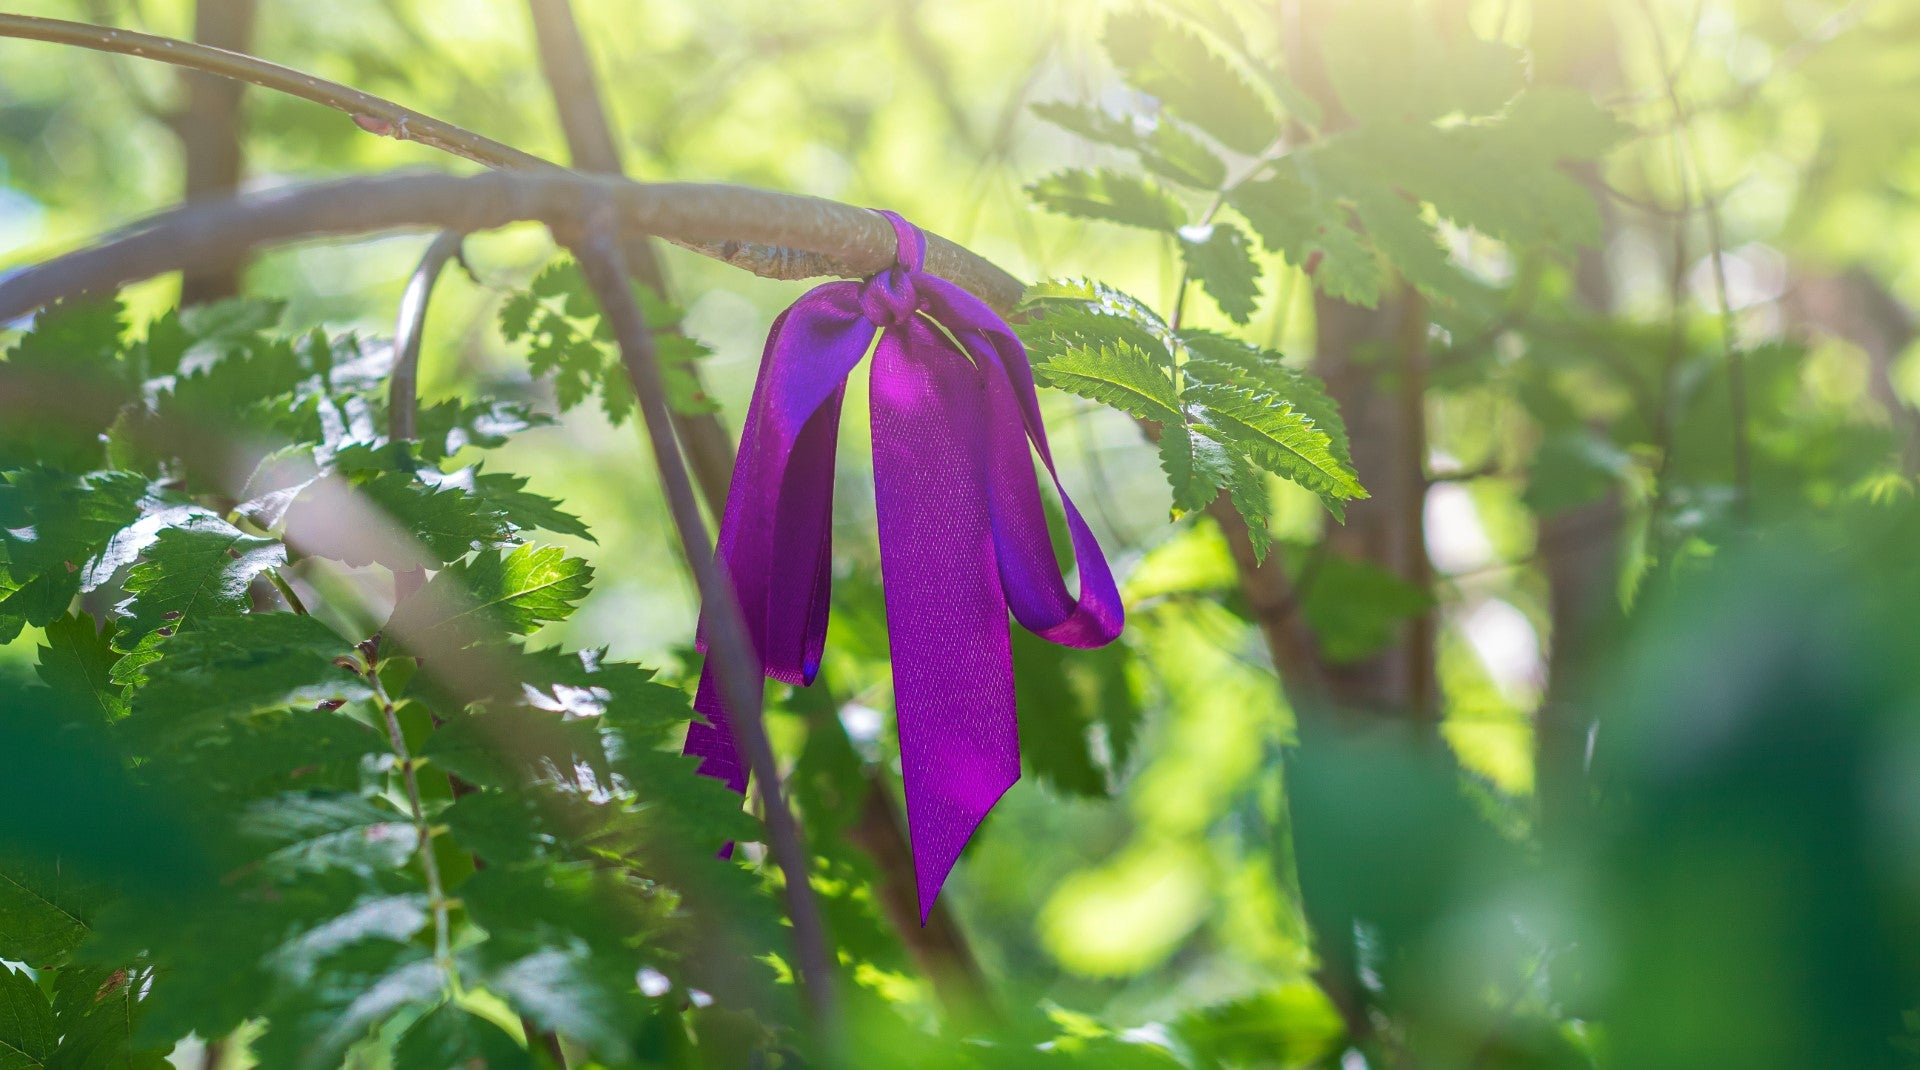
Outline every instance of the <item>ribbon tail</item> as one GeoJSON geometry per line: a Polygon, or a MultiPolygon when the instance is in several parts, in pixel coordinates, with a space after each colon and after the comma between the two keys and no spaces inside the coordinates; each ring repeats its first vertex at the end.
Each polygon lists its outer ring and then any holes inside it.
{"type": "MultiPolygon", "coordinates": [[[[824,641],[830,588],[832,491],[835,448],[846,377],[867,350],[874,328],[859,316],[857,285],[836,282],[812,290],[773,324],[746,420],[718,542],[717,562],[738,600],[752,647],[755,673],[795,684],[811,683],[824,641]]],[[[699,771],[744,794],[749,770],[739,751],[729,711],[710,664],[703,671],[693,708],[706,719],[690,725],[683,753],[701,758],[699,771]]],[[[704,624],[696,646],[707,651],[704,624]]]]}
{"type": "Polygon", "coordinates": [[[1007,610],[996,562],[981,429],[987,414],[980,372],[922,320],[886,330],[874,354],[871,412],[877,516],[907,809],[922,924],[966,844],[989,810],[1021,774],[1007,610]]]}

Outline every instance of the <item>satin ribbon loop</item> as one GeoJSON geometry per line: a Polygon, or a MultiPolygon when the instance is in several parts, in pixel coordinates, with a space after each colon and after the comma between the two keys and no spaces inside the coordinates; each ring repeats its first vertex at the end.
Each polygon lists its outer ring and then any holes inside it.
{"type": "MultiPolygon", "coordinates": [[[[926,237],[898,215],[885,213],[898,241],[894,266],[861,282],[832,282],[812,289],[774,322],[761,364],[722,523],[717,556],[739,600],[762,674],[803,687],[817,675],[824,646],[831,582],[831,510],[835,449],[846,378],[869,350],[876,514],[908,822],[923,921],[965,844],[1020,771],[1008,615],[1049,641],[1075,647],[1098,647],[1119,635],[1125,616],[1111,571],[1091,530],[1058,483],[1025,350],[1001,317],[964,290],[924,271],[926,237]],[[1037,453],[1059,496],[1077,566],[1080,593],[1072,594],[1056,562],[1033,460],[1037,453]]],[[[704,672],[694,706],[707,720],[690,728],[685,751],[702,759],[700,771],[744,792],[746,775],[711,668],[704,672]]]]}

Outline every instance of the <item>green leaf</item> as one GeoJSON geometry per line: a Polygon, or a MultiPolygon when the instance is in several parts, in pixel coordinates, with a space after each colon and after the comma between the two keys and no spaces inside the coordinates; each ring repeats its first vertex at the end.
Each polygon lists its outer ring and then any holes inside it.
{"type": "Polygon", "coordinates": [[[582,559],[567,557],[560,548],[524,545],[503,556],[499,550],[487,550],[438,572],[416,596],[399,606],[387,630],[403,638],[430,630],[457,629],[477,640],[499,628],[518,635],[530,634],[542,625],[567,618],[589,591],[593,570],[582,559]]]}
{"type": "Polygon", "coordinates": [[[551,418],[534,412],[523,403],[489,399],[469,403],[454,399],[421,408],[416,418],[418,456],[425,463],[436,464],[467,448],[491,449],[504,445],[512,435],[531,428],[551,425],[551,418]]]}
{"type": "Polygon", "coordinates": [[[408,1028],[395,1047],[393,1070],[447,1070],[452,1067],[473,1070],[534,1070],[535,1064],[532,1057],[513,1036],[491,1021],[474,1014],[453,1003],[444,1003],[434,1008],[408,1028]]]}
{"type": "Polygon", "coordinates": [[[1188,220],[1187,210],[1177,199],[1142,178],[1109,169],[1069,169],[1044,177],[1027,187],[1029,194],[1044,208],[1062,214],[1082,218],[1108,221],[1166,233],[1176,233],[1188,220]]]}
{"type": "Polygon", "coordinates": [[[1176,1034],[1205,1059],[1221,1065],[1267,1064],[1293,1066],[1315,1065],[1337,1050],[1346,1033],[1339,1015],[1321,991],[1307,980],[1290,982],[1249,997],[1187,1013],[1175,1024],[1176,1034]]]}
{"type": "Polygon", "coordinates": [[[30,394],[45,391],[52,398],[72,390],[74,384],[85,384],[86,411],[98,417],[84,418],[66,406],[46,406],[47,411],[35,411],[39,406],[13,406],[0,426],[0,469],[42,464],[77,470],[96,468],[101,462],[100,433],[112,424],[122,403],[136,399],[135,385],[121,356],[121,306],[117,300],[60,300],[35,314],[31,328],[17,339],[5,355],[7,369],[30,394]]]}
{"type": "Polygon", "coordinates": [[[642,1015],[644,1004],[633,979],[643,961],[628,941],[638,936],[632,903],[620,877],[602,867],[583,864],[552,864],[528,868],[490,867],[475,874],[461,888],[461,897],[476,922],[490,934],[477,956],[485,963],[485,985],[540,1028],[578,1039],[611,1061],[626,1058],[632,1024],[642,1015]]]}
{"type": "Polygon", "coordinates": [[[215,619],[168,642],[163,655],[146,667],[146,682],[133,696],[133,715],[123,724],[130,737],[148,744],[194,736],[223,720],[290,708],[312,709],[323,703],[339,703],[368,698],[373,694],[366,680],[337,662],[352,655],[353,647],[313,617],[286,612],[215,619]]]}
{"type": "Polygon", "coordinates": [[[325,968],[317,971],[312,983],[291,994],[268,1015],[267,1031],[251,1044],[261,1066],[302,1070],[339,1070],[349,1049],[397,1013],[415,1004],[438,1004],[451,983],[446,970],[423,949],[375,941],[358,944],[330,958],[325,968]]]}
{"type": "Polygon", "coordinates": [[[1478,116],[1494,112],[1523,88],[1524,56],[1517,49],[1475,36],[1461,12],[1406,5],[1388,0],[1357,0],[1334,7],[1322,34],[1322,50],[1329,79],[1347,113],[1363,123],[1416,124],[1454,114],[1478,116]]]}
{"type": "Polygon", "coordinates": [[[1278,138],[1281,123],[1270,104],[1241,72],[1203,43],[1195,33],[1154,12],[1139,10],[1114,15],[1106,25],[1105,48],[1129,84],[1160,101],[1167,111],[1207,132],[1229,148],[1245,155],[1259,154],[1278,138]]]}
{"type": "Polygon", "coordinates": [[[1246,325],[1255,310],[1259,294],[1260,269],[1253,259],[1248,241],[1239,229],[1231,224],[1217,222],[1201,228],[1184,228],[1180,236],[1180,245],[1188,270],[1231,320],[1238,324],[1246,325]]]}
{"type": "Polygon", "coordinates": [[[319,481],[295,499],[284,520],[287,537],[304,552],[356,566],[379,564],[392,568],[408,567],[415,562],[415,548],[435,563],[451,562],[481,547],[498,544],[512,535],[503,511],[487,499],[453,486],[431,486],[410,473],[390,470],[355,476],[352,493],[388,517],[412,538],[413,547],[403,550],[384,540],[367,538],[355,524],[342,522],[337,504],[341,487],[319,481]]]}
{"type": "Polygon", "coordinates": [[[44,635],[47,644],[40,649],[36,671],[43,683],[70,699],[78,707],[104,724],[116,721],[128,711],[125,688],[112,679],[112,669],[119,656],[111,647],[115,629],[111,622],[103,629],[97,629],[91,617],[81,612],[47,624],[44,635]]]}
{"type": "Polygon", "coordinates": [[[1056,302],[1035,309],[1016,329],[1034,365],[1044,364],[1069,351],[1110,347],[1128,347],[1144,353],[1162,367],[1172,367],[1172,360],[1166,339],[1171,337],[1170,332],[1159,331],[1151,324],[1077,303],[1056,302]]]}
{"type": "Polygon", "coordinates": [[[290,793],[253,804],[239,819],[240,835],[267,845],[269,851],[262,860],[263,871],[279,878],[299,873],[343,870],[366,875],[403,866],[421,845],[418,831],[408,817],[356,795],[290,793]]]}
{"type": "Polygon", "coordinates": [[[1020,720],[1020,748],[1023,761],[1038,781],[1063,794],[1104,798],[1125,767],[1143,710],[1129,677],[1130,656],[1125,645],[1115,644],[1095,650],[1074,650],[1049,643],[1020,628],[1012,631],[1017,704],[1024,713],[1020,720]]]}
{"type": "Polygon", "coordinates": [[[100,472],[78,477],[40,467],[0,474],[0,643],[12,639],[24,624],[45,625],[61,617],[80,588],[84,568],[90,558],[101,552],[119,529],[136,520],[147,484],[143,476],[122,472],[100,472]]]}
{"type": "Polygon", "coordinates": [[[1289,263],[1310,275],[1317,287],[1330,296],[1371,308],[1378,302],[1383,280],[1376,257],[1347,222],[1345,210],[1316,186],[1318,179],[1291,157],[1277,165],[1272,177],[1242,184],[1229,195],[1229,203],[1244,216],[1269,251],[1283,255],[1289,263]]]}
{"type": "MultiPolygon", "coordinates": [[[[1272,506],[1266,474],[1237,456],[1230,456],[1227,486],[1230,501],[1245,523],[1256,562],[1263,562],[1273,542],[1268,525],[1272,515],[1272,506]]],[[[1337,507],[1331,507],[1337,518],[1341,513],[1337,507]]]]}
{"type": "Polygon", "coordinates": [[[1230,477],[1231,459],[1224,446],[1196,433],[1184,424],[1164,424],[1159,443],[1159,458],[1173,493],[1173,514],[1176,518],[1186,513],[1206,508],[1226,485],[1230,477]]]}
{"type": "Polygon", "coordinates": [[[49,1070],[170,1070],[166,1047],[136,1046],[135,1031],[144,1011],[139,994],[141,976],[127,969],[73,964],[60,970],[54,981],[53,1014],[61,1042],[48,1064],[49,1070]]]}
{"type": "Polygon", "coordinates": [[[251,608],[247,589],[256,575],[285,563],[285,547],[276,540],[251,536],[214,517],[196,514],[182,524],[162,530],[127,577],[125,588],[132,596],[118,607],[123,614],[113,639],[114,649],[125,655],[113,668],[115,681],[129,682],[159,656],[163,642],[177,633],[198,628],[210,620],[239,615],[251,608]]]}
{"type": "Polygon", "coordinates": [[[47,997],[28,974],[0,964],[0,1070],[42,1070],[52,1057],[57,1041],[52,1010],[47,997]]]}
{"type": "Polygon", "coordinates": [[[1302,614],[1313,631],[1322,654],[1332,664],[1345,664],[1363,660],[1392,644],[1403,621],[1429,610],[1433,604],[1432,595],[1379,566],[1320,550],[1323,555],[1313,566],[1312,576],[1305,576],[1305,563],[1296,567],[1302,614]]]}
{"type": "Polygon", "coordinates": [[[1227,177],[1226,165],[1211,149],[1176,123],[1139,116],[1115,117],[1096,107],[1059,102],[1034,104],[1034,111],[1045,120],[1088,139],[1135,152],[1146,169],[1163,178],[1197,189],[1216,190],[1225,185],[1227,177]]]}
{"type": "Polygon", "coordinates": [[[1340,517],[1343,500],[1368,497],[1349,467],[1333,454],[1330,440],[1308,415],[1289,404],[1219,386],[1197,384],[1188,391],[1204,408],[1196,425],[1211,438],[1239,452],[1259,466],[1314,491],[1335,515],[1340,517]]]}
{"type": "Polygon", "coordinates": [[[54,859],[0,856],[0,959],[23,962],[40,969],[59,965],[92,929],[94,916],[111,899],[111,893],[100,885],[81,879],[54,859]]]}
{"type": "Polygon", "coordinates": [[[1419,207],[1385,187],[1355,189],[1352,197],[1354,212],[1373,245],[1400,273],[1404,279],[1429,298],[1438,301],[1452,301],[1468,284],[1468,280],[1454,266],[1436,231],[1420,214],[1419,207]]]}
{"type": "Polygon", "coordinates": [[[278,326],[284,316],[285,302],[248,298],[233,298],[182,309],[171,309],[150,323],[144,340],[130,348],[130,354],[143,380],[175,375],[185,365],[202,366],[219,358],[226,351],[243,345],[250,337],[278,326]]]}
{"type": "Polygon", "coordinates": [[[507,522],[522,530],[539,529],[596,542],[580,518],[563,510],[560,501],[525,490],[528,480],[524,477],[501,473],[483,473],[476,470],[472,479],[472,493],[501,514],[507,522]]]}
{"type": "Polygon", "coordinates": [[[1320,380],[1286,364],[1283,355],[1209,331],[1189,329],[1180,332],[1179,342],[1192,355],[1184,371],[1192,379],[1228,385],[1284,402],[1307,414],[1328,438],[1334,458],[1351,470],[1352,462],[1348,434],[1338,408],[1320,380]]]}
{"type": "Polygon", "coordinates": [[[481,787],[514,788],[547,775],[547,766],[565,771],[582,764],[601,771],[608,767],[597,722],[585,719],[567,719],[542,710],[511,709],[464,712],[446,719],[420,750],[420,757],[459,779],[481,787]]]}
{"type": "Polygon", "coordinates": [[[1181,422],[1181,400],[1171,380],[1148,354],[1124,342],[1096,347],[1065,349],[1034,369],[1038,382],[1093,400],[1150,421],[1177,424],[1181,422]]]}

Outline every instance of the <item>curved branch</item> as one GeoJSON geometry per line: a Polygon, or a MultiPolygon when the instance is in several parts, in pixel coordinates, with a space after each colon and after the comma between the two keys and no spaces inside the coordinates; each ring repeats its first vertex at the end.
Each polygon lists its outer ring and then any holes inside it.
{"type": "MultiPolygon", "coordinates": [[[[888,223],[875,212],[821,199],[718,184],[645,184],[554,169],[537,173],[495,172],[465,177],[420,173],[339,180],[184,206],[155,215],[98,244],[20,271],[0,283],[0,323],[16,318],[61,297],[106,291],[185,267],[229,261],[261,247],[298,239],[420,227],[471,232],[529,220],[563,224],[579,220],[585,204],[610,205],[615,222],[624,229],[694,242],[718,242],[730,261],[768,278],[794,279],[830,275],[860,278],[891,266],[896,240],[888,223]],[[753,251],[781,247],[783,255],[759,260],[753,251]]],[[[948,240],[929,234],[928,268],[1003,310],[1015,305],[1024,287],[1013,276],[948,240]]]]}
{"type": "MultiPolygon", "coordinates": [[[[37,40],[150,59],[254,84],[344,112],[367,132],[420,143],[496,169],[562,174],[567,170],[542,158],[385,99],[257,58],[160,36],[42,17],[0,13],[0,37],[37,40]]],[[[819,244],[788,242],[742,233],[746,227],[718,228],[702,237],[687,237],[662,228],[654,233],[674,243],[763,277],[793,279],[827,276],[857,277],[890,266],[893,238],[889,227],[875,216],[853,227],[852,258],[842,258],[834,240],[819,244]],[[872,252],[883,249],[886,255],[876,263],[872,252]]],[[[961,248],[935,239],[929,250],[928,269],[951,279],[1004,311],[1018,299],[1019,283],[1003,272],[961,248]],[[962,270],[954,258],[972,262],[962,270]]]]}
{"type": "Polygon", "coordinates": [[[388,436],[395,441],[415,438],[417,433],[418,395],[417,390],[419,360],[430,296],[447,263],[459,256],[465,234],[450,230],[441,232],[429,246],[410,278],[401,300],[393,343],[394,361],[389,379],[388,436]]]}

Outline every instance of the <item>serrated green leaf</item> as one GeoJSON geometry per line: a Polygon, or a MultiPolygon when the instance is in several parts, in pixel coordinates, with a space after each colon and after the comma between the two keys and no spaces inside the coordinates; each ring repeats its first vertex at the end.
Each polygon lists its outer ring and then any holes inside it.
{"type": "Polygon", "coordinates": [[[1207,132],[1227,147],[1246,155],[1259,154],[1279,136],[1280,122],[1272,107],[1242,72],[1207,46],[1194,32],[1153,11],[1137,10],[1114,15],[1108,22],[1104,39],[1107,50],[1127,83],[1160,101],[1167,111],[1207,132]]]}
{"type": "Polygon", "coordinates": [[[1256,307],[1259,294],[1260,269],[1252,257],[1249,242],[1239,229],[1230,224],[1217,222],[1202,228],[1184,228],[1180,236],[1180,245],[1189,273],[1218,304],[1224,314],[1235,323],[1244,325],[1249,321],[1256,307]]]}
{"type": "Polygon", "coordinates": [[[473,1070],[534,1070],[533,1057],[509,1034],[498,1025],[474,1014],[453,1003],[446,1003],[434,1008],[408,1028],[397,1043],[394,1053],[393,1070],[446,1070],[450,1068],[469,1068],[473,1070]]]}
{"type": "Polygon", "coordinates": [[[37,413],[34,406],[13,406],[0,426],[0,469],[42,464],[75,470],[91,469],[101,465],[100,433],[113,423],[118,405],[136,399],[136,384],[122,356],[120,303],[116,300],[61,300],[38,311],[30,327],[5,353],[5,366],[31,391],[46,390],[52,396],[84,383],[88,411],[101,414],[98,419],[85,419],[62,405],[37,413]]]}
{"type": "Polygon", "coordinates": [[[45,625],[65,614],[72,597],[79,592],[84,566],[109,543],[116,531],[137,519],[147,482],[141,475],[123,472],[101,472],[78,476],[38,467],[0,474],[0,642],[15,637],[23,624],[45,625]]]}
{"type": "Polygon", "coordinates": [[[1064,349],[1034,369],[1038,382],[1093,400],[1150,421],[1177,424],[1181,422],[1181,399],[1168,375],[1144,352],[1123,342],[1095,347],[1064,349]]]}
{"type": "Polygon", "coordinates": [[[1045,364],[1067,351],[1099,348],[1103,346],[1132,348],[1148,355],[1152,361],[1163,367],[1171,367],[1172,361],[1166,340],[1171,334],[1157,333],[1151,325],[1120,315],[1099,311],[1080,303],[1053,302],[1034,312],[1015,328],[1034,365],[1045,364]]]}
{"type": "Polygon", "coordinates": [[[481,787],[514,788],[546,775],[547,767],[569,771],[580,765],[602,772],[608,768],[598,725],[592,720],[568,719],[546,711],[511,709],[470,711],[446,719],[420,750],[420,757],[461,780],[481,787]]]}
{"type": "Polygon", "coordinates": [[[1146,169],[1161,177],[1196,189],[1215,190],[1225,185],[1227,177],[1226,165],[1211,149],[1176,123],[1139,116],[1115,117],[1096,107],[1059,102],[1035,104],[1033,109],[1042,119],[1089,139],[1137,153],[1146,169]]]}
{"type": "Polygon", "coordinates": [[[81,612],[47,624],[44,635],[46,645],[40,649],[36,671],[42,682],[70,700],[71,704],[104,724],[116,721],[127,713],[126,689],[112,679],[112,669],[119,656],[111,647],[115,628],[111,622],[103,629],[97,629],[91,617],[81,612]]]}
{"type": "Polygon", "coordinates": [[[1378,302],[1382,284],[1381,270],[1374,255],[1348,223],[1345,210],[1313,184],[1299,162],[1291,157],[1277,165],[1271,177],[1242,184],[1229,195],[1228,202],[1248,221],[1265,247],[1307,273],[1320,290],[1337,298],[1372,308],[1378,302]]]}
{"type": "Polygon", "coordinates": [[[643,961],[629,944],[635,919],[619,877],[600,867],[581,864],[549,864],[518,868],[490,867],[477,873],[462,886],[462,898],[477,923],[491,935],[477,955],[485,965],[485,984],[539,1027],[581,1040],[610,1061],[627,1057],[631,1023],[639,1018],[644,1005],[633,979],[643,961]]]}
{"type": "Polygon", "coordinates": [[[46,996],[26,972],[0,965],[0,1070],[43,1070],[53,1055],[57,1040],[52,1009],[46,996]]]}
{"type": "Polygon", "coordinates": [[[1042,178],[1027,187],[1029,193],[1043,208],[1069,216],[1113,222],[1170,234],[1175,233],[1188,221],[1187,209],[1175,198],[1143,178],[1108,169],[1068,169],[1042,178]]]}
{"type": "Polygon", "coordinates": [[[438,1004],[451,984],[447,971],[422,948],[366,941],[332,957],[311,983],[286,998],[268,1015],[266,1032],[251,1043],[261,1066],[284,1067],[288,1070],[336,1070],[342,1065],[348,1050],[397,1013],[415,1004],[438,1004]]]}
{"type": "Polygon", "coordinates": [[[112,897],[108,889],[82,878],[54,860],[0,855],[0,959],[22,962],[37,968],[58,966],[92,929],[95,915],[112,897]]]}
{"type": "Polygon", "coordinates": [[[1225,448],[1207,437],[1196,434],[1185,424],[1168,424],[1163,427],[1159,445],[1159,457],[1173,494],[1173,512],[1175,517],[1207,507],[1226,486],[1231,475],[1231,459],[1225,448]]]}
{"type": "Polygon", "coordinates": [[[1468,281],[1454,266],[1436,231],[1420,214],[1419,207],[1385,187],[1359,187],[1352,194],[1354,212],[1372,244],[1399,272],[1404,279],[1429,298],[1436,301],[1451,301],[1467,287],[1468,281]]]}
{"type": "Polygon", "coordinates": [[[420,846],[419,832],[407,816],[357,795],[290,793],[255,803],[240,817],[238,827],[241,837],[259,842],[268,849],[261,862],[264,873],[285,878],[298,873],[342,870],[364,875],[402,867],[420,846]]]}
{"type": "Polygon", "coordinates": [[[354,701],[372,696],[370,685],[363,678],[335,662],[351,655],[354,648],[313,617],[286,613],[268,613],[214,619],[167,642],[163,655],[146,666],[146,683],[133,693],[132,714],[123,724],[131,738],[150,743],[193,735],[221,721],[265,711],[293,708],[312,709],[321,703],[354,701]]]}
{"type": "MultiPolygon", "coordinates": [[[[1229,455],[1227,486],[1230,502],[1245,523],[1256,562],[1264,561],[1271,547],[1273,540],[1268,526],[1272,515],[1272,503],[1265,473],[1238,457],[1229,455]]],[[[1329,506],[1337,518],[1341,515],[1338,506],[1329,506]]]]}
{"type": "MultiPolygon", "coordinates": [[[[1321,164],[1336,176],[1367,176],[1346,181],[1354,187],[1371,176],[1390,175],[1407,194],[1432,205],[1441,216],[1513,245],[1571,249],[1597,240],[1600,223],[1592,193],[1558,168],[1552,139],[1537,138],[1529,126],[1511,124],[1505,117],[1485,122],[1443,127],[1371,128],[1331,141],[1319,153],[1321,164]]],[[[1523,113],[1526,123],[1535,121],[1530,113],[1523,113]]]]}
{"type": "Polygon", "coordinates": [[[528,635],[542,625],[567,618],[589,591],[593,570],[584,560],[568,557],[560,548],[524,545],[503,556],[499,550],[487,550],[438,572],[418,595],[397,609],[388,630],[403,638],[432,629],[456,629],[477,639],[500,627],[513,634],[528,635]]]}
{"type": "Polygon", "coordinates": [[[538,529],[581,538],[589,542],[596,542],[580,518],[563,510],[558,500],[527,491],[527,478],[503,473],[487,473],[475,471],[472,480],[472,493],[498,511],[506,521],[523,530],[538,529]]]}
{"type": "Polygon", "coordinates": [[[421,408],[416,418],[418,456],[423,463],[436,464],[467,448],[491,449],[504,445],[512,435],[531,428],[552,425],[552,418],[534,412],[523,403],[492,399],[470,402],[451,399],[421,408]]]}
{"type": "Polygon", "coordinates": [[[63,968],[55,978],[53,1007],[56,1027],[62,1038],[48,1065],[48,1070],[170,1070],[166,1047],[137,1046],[134,1037],[143,1009],[138,991],[142,976],[126,969],[74,964],[63,968]]]}
{"type": "Polygon", "coordinates": [[[158,656],[166,640],[177,633],[197,628],[214,619],[239,615],[249,610],[248,586],[256,576],[285,562],[285,547],[276,540],[247,535],[217,518],[196,514],[179,526],[163,529],[145,551],[142,560],[129,574],[124,587],[132,596],[117,608],[122,612],[113,640],[115,649],[125,656],[113,667],[116,682],[130,682],[158,656]]]}
{"type": "Polygon", "coordinates": [[[1289,405],[1211,385],[1195,385],[1187,392],[1199,405],[1199,417],[1194,424],[1205,434],[1271,472],[1294,481],[1315,492],[1336,516],[1340,515],[1342,501],[1368,496],[1349,469],[1333,454],[1328,436],[1317,428],[1311,418],[1289,405]]]}
{"type": "Polygon", "coordinates": [[[429,484],[408,471],[367,471],[354,476],[352,494],[387,516],[411,538],[411,546],[393,546],[389,540],[367,538],[357,525],[342,522],[337,503],[342,490],[337,484],[317,483],[297,496],[283,519],[286,537],[306,553],[357,566],[380,564],[394,569],[414,566],[416,550],[435,563],[451,562],[477,549],[506,541],[512,534],[503,511],[486,499],[454,486],[429,484]]]}
{"type": "Polygon", "coordinates": [[[1336,405],[1319,379],[1286,364],[1283,355],[1209,331],[1188,328],[1179,333],[1180,343],[1191,356],[1185,371],[1190,378],[1234,386],[1282,401],[1307,414],[1328,437],[1334,457],[1350,468],[1352,461],[1347,429],[1336,405]]]}
{"type": "Polygon", "coordinates": [[[1347,114],[1364,123],[1415,124],[1455,114],[1478,117],[1495,111],[1523,88],[1524,56],[1517,49],[1477,37],[1465,23],[1464,13],[1404,5],[1384,0],[1358,0],[1335,7],[1322,33],[1322,52],[1328,77],[1347,114]],[[1441,19],[1458,19],[1443,28],[1441,19]]]}

